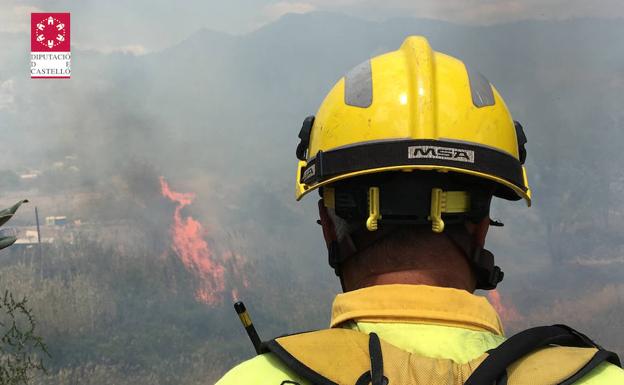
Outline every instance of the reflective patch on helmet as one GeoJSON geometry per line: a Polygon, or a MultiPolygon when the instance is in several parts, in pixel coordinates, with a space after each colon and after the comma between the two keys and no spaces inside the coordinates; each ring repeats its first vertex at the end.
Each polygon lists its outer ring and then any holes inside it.
{"type": "Polygon", "coordinates": [[[482,74],[466,66],[467,71],[470,85],[473,104],[477,107],[491,106],[495,104],[494,96],[491,84],[482,74]]]}
{"type": "Polygon", "coordinates": [[[372,73],[370,60],[367,60],[349,71],[345,77],[345,104],[352,106],[365,108],[369,107],[372,103],[373,92],[372,87],[372,73]]]}
{"type": "Polygon", "coordinates": [[[475,155],[474,151],[466,149],[453,148],[449,147],[431,146],[408,146],[408,159],[417,159],[421,158],[450,160],[468,163],[474,163],[475,155]]]}

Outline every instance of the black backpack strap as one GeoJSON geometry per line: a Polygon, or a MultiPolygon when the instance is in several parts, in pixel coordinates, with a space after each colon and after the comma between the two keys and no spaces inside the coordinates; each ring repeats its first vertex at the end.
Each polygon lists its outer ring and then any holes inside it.
{"type": "Polygon", "coordinates": [[[346,384],[369,385],[388,385],[388,380],[384,375],[384,366],[381,342],[376,333],[367,334],[347,329],[336,328],[279,337],[275,339],[264,343],[267,350],[275,355],[279,360],[300,377],[313,385],[331,385],[346,384]]]}
{"type": "Polygon", "coordinates": [[[383,375],[383,358],[379,336],[375,333],[370,333],[369,338],[369,351],[371,366],[371,370],[362,374],[355,384],[356,385],[388,385],[389,381],[388,378],[383,375]]]}
{"type": "Polygon", "coordinates": [[[538,349],[552,345],[575,347],[584,347],[597,348],[598,352],[580,371],[560,385],[571,384],[586,374],[605,360],[621,367],[618,355],[605,350],[586,336],[565,325],[552,325],[532,328],[519,333],[511,337],[496,348],[488,351],[489,355],[477,368],[463,385],[487,385],[499,383],[506,373],[506,369],[516,361],[526,355],[538,349]]]}
{"type": "Polygon", "coordinates": [[[269,352],[273,353],[284,364],[298,375],[314,385],[339,385],[317,372],[303,363],[291,354],[285,349],[274,339],[263,343],[267,350],[269,352]]]}
{"type": "MultiPolygon", "coordinates": [[[[367,385],[389,385],[389,380],[384,374],[384,358],[381,341],[376,333],[367,334],[346,329],[330,329],[321,331],[292,335],[278,338],[265,343],[266,348],[278,358],[285,365],[300,377],[314,385],[333,385],[344,384],[367,385]]],[[[410,354],[403,351],[407,357],[410,354]]]]}
{"type": "Polygon", "coordinates": [[[590,372],[595,368],[604,362],[609,362],[616,365],[621,367],[618,355],[614,353],[603,349],[599,349],[589,362],[575,374],[559,385],[571,385],[575,383],[586,375],[590,372]]]}

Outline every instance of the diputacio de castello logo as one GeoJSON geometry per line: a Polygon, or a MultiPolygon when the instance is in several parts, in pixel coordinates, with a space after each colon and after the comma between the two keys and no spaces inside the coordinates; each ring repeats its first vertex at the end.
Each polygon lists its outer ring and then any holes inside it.
{"type": "Polygon", "coordinates": [[[71,78],[71,50],[70,13],[31,13],[31,78],[71,78]]]}

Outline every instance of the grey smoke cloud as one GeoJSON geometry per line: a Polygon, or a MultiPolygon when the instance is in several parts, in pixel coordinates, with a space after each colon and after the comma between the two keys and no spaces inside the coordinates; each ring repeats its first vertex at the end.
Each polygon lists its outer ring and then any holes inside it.
{"type": "MultiPolygon", "coordinates": [[[[375,18],[382,18],[408,16],[422,18],[427,18],[480,25],[485,25],[513,21],[530,19],[551,20],[558,20],[581,17],[618,18],[624,17],[624,8],[619,0],[602,0],[590,2],[579,0],[553,0],[549,1],[531,0],[449,0],[441,1],[429,0],[425,1],[393,0],[381,2],[370,0],[341,0],[337,1],[325,0],[310,0],[305,2],[295,1],[282,1],[278,3],[282,9],[287,9],[286,4],[291,4],[294,9],[304,9],[305,5],[321,10],[339,10],[346,13],[375,18]]],[[[268,6],[273,8],[275,3],[268,6]]]]}
{"type": "Polygon", "coordinates": [[[598,0],[594,1],[572,0],[447,0],[443,1],[435,0],[416,1],[408,0],[390,0],[382,2],[374,0],[256,0],[207,1],[191,0],[183,2],[138,0],[131,2],[113,0],[104,2],[93,0],[78,1],[62,0],[0,0],[0,32],[28,33],[29,13],[41,10],[69,11],[73,13],[73,43],[75,47],[104,53],[117,52],[139,54],[162,49],[179,42],[199,29],[203,28],[235,34],[243,34],[261,27],[288,13],[306,13],[316,11],[340,12],[347,15],[379,20],[398,17],[427,18],[476,25],[486,25],[527,19],[558,20],[581,17],[624,18],[624,8],[620,0],[598,0]]]}

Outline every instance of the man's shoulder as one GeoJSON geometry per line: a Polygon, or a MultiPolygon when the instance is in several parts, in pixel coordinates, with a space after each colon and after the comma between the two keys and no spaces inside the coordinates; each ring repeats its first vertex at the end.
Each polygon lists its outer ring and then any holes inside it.
{"type": "MultiPolygon", "coordinates": [[[[238,385],[242,384],[251,385],[277,385],[293,383],[303,385],[307,383],[282,364],[273,354],[267,353],[245,361],[228,371],[215,385],[238,385]]],[[[624,370],[618,366],[608,363],[603,363],[581,379],[579,380],[578,385],[609,385],[624,384],[624,370]]]]}
{"type": "Polygon", "coordinates": [[[266,353],[245,361],[228,371],[215,385],[279,385],[284,383],[288,384],[291,383],[303,385],[307,383],[289,369],[276,357],[271,353],[266,353]]]}
{"type": "Polygon", "coordinates": [[[624,370],[617,366],[610,363],[604,362],[578,381],[577,385],[611,385],[620,384],[624,385],[624,370]]]}

